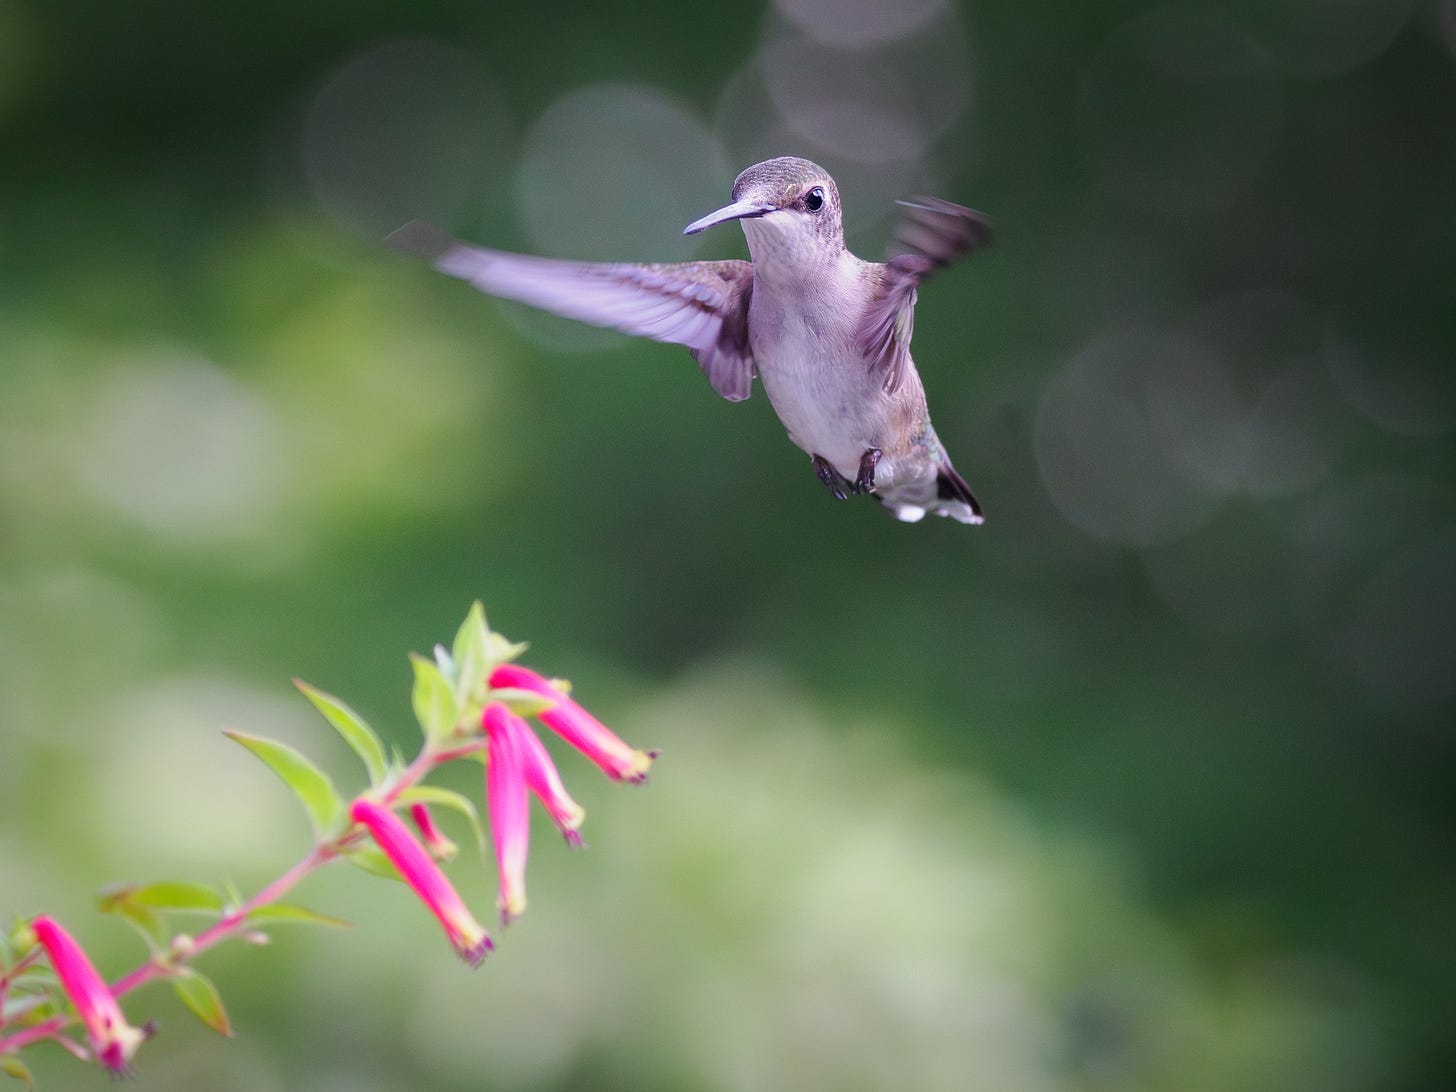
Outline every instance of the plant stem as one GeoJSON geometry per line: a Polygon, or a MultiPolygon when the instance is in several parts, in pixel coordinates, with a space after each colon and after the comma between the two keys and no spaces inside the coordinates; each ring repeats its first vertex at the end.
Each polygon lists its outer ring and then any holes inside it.
{"type": "MultiPolygon", "coordinates": [[[[197,956],[246,930],[251,912],[277,901],[315,870],[335,859],[362,837],[358,829],[350,829],[333,839],[315,845],[302,859],[195,937],[185,947],[173,946],[115,981],[110,987],[113,994],[120,997],[154,980],[173,976],[197,956]]],[[[380,795],[380,804],[390,807],[400,794],[420,781],[437,766],[486,747],[484,739],[445,751],[432,753],[427,746],[380,795]]],[[[0,1035],[0,1056],[12,1055],[31,1043],[55,1037],[74,1021],[75,1017],[63,1014],[6,1035],[0,1035]]],[[[11,974],[38,956],[38,950],[10,969],[11,974]]],[[[8,978],[0,981],[0,995],[8,982],[8,978]]]]}

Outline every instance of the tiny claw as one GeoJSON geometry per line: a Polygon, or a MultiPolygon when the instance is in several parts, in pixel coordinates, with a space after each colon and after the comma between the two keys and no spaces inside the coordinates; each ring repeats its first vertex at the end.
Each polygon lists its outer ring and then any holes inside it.
{"type": "Polygon", "coordinates": [[[853,491],[857,494],[874,492],[875,471],[882,454],[879,448],[869,448],[864,453],[861,459],[858,475],[853,485],[853,491]]]}
{"type": "Polygon", "coordinates": [[[814,470],[821,481],[837,500],[847,500],[846,487],[850,485],[843,476],[821,456],[816,454],[812,457],[814,470]]]}

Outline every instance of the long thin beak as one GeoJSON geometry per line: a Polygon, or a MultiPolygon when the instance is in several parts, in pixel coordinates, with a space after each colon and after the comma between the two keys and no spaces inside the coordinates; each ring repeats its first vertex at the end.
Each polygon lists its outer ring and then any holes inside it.
{"type": "Polygon", "coordinates": [[[777,206],[749,201],[738,201],[726,206],[695,221],[683,230],[683,235],[692,235],[711,227],[731,220],[758,217],[777,210],[777,206]]]}

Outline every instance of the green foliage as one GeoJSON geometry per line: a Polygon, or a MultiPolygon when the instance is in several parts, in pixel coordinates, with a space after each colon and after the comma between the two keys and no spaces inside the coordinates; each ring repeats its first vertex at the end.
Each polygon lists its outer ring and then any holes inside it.
{"type": "Polygon", "coordinates": [[[327,776],[295,749],[283,743],[234,730],[228,730],[223,733],[249,750],[268,766],[296,795],[308,811],[316,836],[323,839],[336,832],[344,812],[344,804],[327,776]]]}
{"type": "MultiPolygon", "coordinates": [[[[985,1076],[983,1089],[1326,1089],[1441,1088],[1456,1069],[1456,946],[1449,944],[1456,775],[1448,625],[1451,562],[1414,565],[1411,551],[1452,524],[1453,220],[1456,27],[1450,2],[899,4],[902,13],[959,12],[960,30],[929,43],[962,62],[947,86],[907,39],[889,47],[915,67],[877,75],[885,56],[872,42],[791,102],[798,20],[827,4],[712,5],[482,4],[355,5],[340,19],[309,5],[0,3],[0,256],[0,586],[0,829],[5,832],[0,901],[93,888],[114,862],[168,850],[136,839],[196,815],[174,794],[207,782],[196,762],[128,763],[178,682],[272,695],[276,678],[299,673],[347,695],[391,741],[409,738],[389,631],[448,636],[460,590],[490,580],[490,622],[531,629],[551,666],[646,716],[725,663],[753,665],[741,691],[773,696],[760,750],[729,770],[697,753],[708,730],[734,722],[679,703],[680,731],[648,737],[680,761],[686,796],[591,862],[603,886],[579,938],[617,959],[596,963],[559,935],[547,989],[496,1000],[480,975],[457,983],[458,1033],[364,1068],[294,969],[263,957],[234,966],[280,996],[248,1029],[272,1084],[327,1086],[344,1071],[369,1088],[772,1086],[773,1067],[821,1061],[778,1015],[832,1013],[863,1087],[911,1083],[884,1072],[916,1027],[993,1022],[1006,1030],[991,1057],[1039,1056],[1052,1076],[985,1076]],[[998,244],[925,285],[914,350],[941,439],[990,512],[986,528],[891,524],[868,498],[832,503],[757,392],[743,407],[716,400],[684,350],[635,340],[589,353],[560,351],[535,322],[388,254],[314,178],[321,157],[357,147],[308,112],[346,65],[394,46],[403,30],[461,68],[358,103],[358,142],[385,135],[348,199],[405,178],[413,208],[483,246],[533,247],[539,221],[589,220],[565,256],[668,261],[745,256],[741,233],[680,241],[672,158],[637,154],[611,177],[542,169],[559,109],[609,82],[688,104],[727,151],[686,198],[712,208],[765,132],[778,152],[818,154],[794,138],[820,106],[898,92],[914,123],[898,133],[928,157],[836,167],[856,254],[876,259],[891,234],[889,199],[924,171],[938,193],[998,217],[998,244]],[[898,909],[857,934],[855,885],[830,898],[813,877],[888,875],[835,857],[834,819],[893,820],[906,803],[856,785],[857,810],[825,818],[841,775],[826,767],[772,793],[761,783],[822,719],[842,738],[882,731],[974,801],[1006,792],[1024,831],[1059,828],[1107,848],[1099,873],[1175,923],[1154,943],[1217,984],[1203,1004],[1149,987],[1131,959],[1091,982],[1079,970],[1125,919],[1066,897],[1028,900],[970,1016],[941,1001],[945,950],[898,909]],[[1078,408],[1154,427],[1152,448],[1219,503],[1207,524],[1159,546],[1090,537],[1051,501],[1039,450],[1047,386],[1104,329],[1172,330],[1196,366],[1097,388],[1078,408]],[[1243,1082],[1175,1061],[1194,1056],[1158,1019],[1178,1010],[1224,1045],[1196,1056],[1230,1064],[1256,1027],[1266,1065],[1243,1082]],[[749,924],[739,907],[778,878],[739,843],[790,853],[806,886],[749,924]],[[1269,989],[1324,994],[1302,1020],[1262,1020],[1239,984],[1262,971],[1269,989]],[[1282,1053],[1329,1030],[1395,1071],[1369,1080],[1330,1049],[1311,1070],[1282,1053]],[[656,1014],[728,1013],[732,1056],[714,1055],[711,1025],[665,1035],[656,1014]],[[862,984],[886,981],[925,1003],[916,1025],[892,1025],[862,984]],[[1273,457],[1288,477],[1230,475],[1203,443],[1273,457]],[[1222,25],[1241,50],[1203,51],[1169,16],[1222,25]],[[645,210],[622,236],[599,209],[622,193],[645,210]],[[535,1017],[550,1022],[551,1040],[477,1031],[535,1017]],[[1241,123],[1253,100],[1275,120],[1266,142],[1241,123]],[[506,139],[487,137],[490,99],[509,105],[506,139]],[[1141,1051],[1162,1054],[1162,1080],[1135,1070],[1141,1051]],[[1080,920],[1095,934],[1081,947],[1055,938],[1080,920]],[[193,403],[176,395],[197,374],[213,384],[193,403]],[[1350,54],[1337,72],[1313,64],[1326,49],[1350,54]],[[670,868],[655,840],[683,832],[670,868]],[[1038,982],[1065,986],[1038,1008],[1038,982]],[[818,911],[790,929],[783,910],[818,911]]],[[[945,904],[975,922],[1023,888],[973,880],[1019,845],[1016,833],[896,865],[887,882],[966,876],[945,904]]],[[[1164,461],[1099,441],[1069,452],[1092,479],[1158,477],[1164,461]]],[[[392,990],[351,1007],[362,1035],[386,1033],[399,1013],[392,990]]],[[[239,870],[251,882],[265,854],[285,850],[269,813],[239,870]]],[[[197,736],[216,718],[292,740],[219,704],[192,718],[197,736]]],[[[601,141],[633,149],[637,131],[604,114],[601,141]]],[[[1064,851],[1045,846],[1026,869],[1060,871],[1064,851]]],[[[1106,496],[1102,508],[1150,508],[1129,488],[1106,496]]],[[[423,997],[443,977],[424,972],[399,984],[423,997]]],[[[957,810],[940,817],[950,837],[976,828],[957,810]]],[[[809,27],[817,43],[857,30],[809,27]]]]}
{"type": "Polygon", "coordinates": [[[58,983],[49,968],[43,968],[36,971],[29,971],[12,979],[3,1004],[0,1008],[0,1017],[6,1025],[15,1024],[25,1025],[50,1015],[61,1006],[55,994],[58,983]]]}
{"type": "Polygon", "coordinates": [[[153,884],[115,884],[96,895],[96,908],[104,914],[114,914],[138,931],[153,953],[163,951],[169,938],[165,913],[180,913],[222,914],[223,897],[206,884],[171,879],[153,884]]]}
{"type": "Polygon", "coordinates": [[[482,603],[478,599],[472,605],[463,624],[459,627],[449,655],[448,666],[440,665],[452,678],[455,701],[458,708],[467,711],[482,698],[491,664],[490,649],[490,635],[482,603]]]}
{"type": "Polygon", "coordinates": [[[181,881],[165,881],[141,885],[121,884],[102,889],[97,898],[97,910],[120,917],[140,934],[154,953],[164,949],[169,939],[169,932],[164,915],[169,912],[197,913],[220,915],[224,907],[223,897],[214,889],[204,884],[181,881]]]}
{"type": "Polygon", "coordinates": [[[365,765],[372,786],[384,781],[388,767],[382,742],[367,722],[345,703],[297,678],[294,684],[325,717],[365,765]]]}
{"type": "Polygon", "coordinates": [[[422,784],[406,789],[397,797],[399,804],[408,805],[417,803],[448,808],[462,815],[468,820],[479,849],[483,856],[485,847],[485,835],[475,803],[467,797],[455,791],[432,785],[422,784]]]}
{"type": "Polygon", "coordinates": [[[98,908],[105,912],[115,912],[121,904],[155,910],[221,913],[224,907],[224,899],[218,891],[205,884],[183,881],[163,881],[142,885],[118,885],[105,889],[98,897],[98,908]]]}
{"type": "Polygon", "coordinates": [[[404,882],[402,876],[387,856],[375,845],[368,843],[348,847],[341,853],[345,860],[365,872],[378,877],[404,882]]]}
{"type": "Polygon", "coordinates": [[[211,980],[193,968],[187,967],[172,976],[171,981],[175,992],[189,1010],[211,1029],[226,1037],[232,1037],[233,1031],[219,993],[211,980]]]}
{"type": "Polygon", "coordinates": [[[307,924],[327,926],[337,928],[353,928],[353,924],[345,919],[323,914],[297,905],[282,903],[273,903],[251,909],[248,914],[248,920],[262,925],[285,924],[307,924]]]}
{"type": "Polygon", "coordinates": [[[500,700],[500,691],[491,691],[488,686],[489,675],[497,665],[514,660],[527,649],[528,644],[512,642],[489,628],[482,604],[477,600],[472,606],[449,651],[436,647],[436,663],[451,685],[457,711],[457,722],[462,725],[477,724],[486,700],[500,700]]]}
{"type": "Polygon", "coordinates": [[[28,954],[36,945],[36,937],[27,918],[17,916],[6,934],[0,938],[0,965],[9,966],[16,960],[28,954]]]}
{"type": "Polygon", "coordinates": [[[414,683],[412,698],[414,712],[427,741],[433,745],[443,744],[456,732],[459,711],[453,688],[435,661],[418,655],[411,655],[414,671],[414,683]]]}
{"type": "Polygon", "coordinates": [[[0,1057],[0,1072],[23,1083],[30,1092],[34,1092],[35,1086],[34,1080],[30,1070],[20,1059],[12,1057],[0,1057]]]}
{"type": "Polygon", "coordinates": [[[127,923],[140,935],[154,953],[161,951],[168,938],[167,927],[162,915],[152,908],[134,903],[124,896],[113,899],[104,894],[98,900],[98,908],[101,912],[113,914],[127,923]]]}
{"type": "Polygon", "coordinates": [[[512,642],[489,629],[482,604],[476,600],[458,631],[449,651],[437,645],[433,661],[417,655],[411,658],[415,668],[414,711],[428,739],[438,744],[451,736],[474,733],[485,701],[498,695],[488,689],[489,674],[497,665],[514,659],[526,649],[526,644],[512,642]]]}
{"type": "MultiPolygon", "coordinates": [[[[370,873],[397,880],[404,878],[386,854],[344,815],[354,810],[315,764],[291,746],[263,736],[228,729],[224,734],[254,754],[294,793],[308,813],[315,834],[314,850],[251,898],[244,898],[230,882],[218,887],[198,882],[175,880],[115,884],[97,894],[97,909],[125,920],[143,936],[151,953],[144,963],[122,979],[121,994],[160,977],[168,978],[178,998],[199,1020],[221,1035],[232,1036],[232,1026],[216,985],[193,965],[196,957],[218,943],[238,937],[265,938],[261,930],[278,923],[350,927],[347,921],[279,900],[311,871],[339,857],[370,873]],[[201,914],[216,920],[196,933],[173,933],[168,920],[171,914],[201,914]]],[[[380,736],[344,702],[297,679],[295,684],[364,764],[369,783],[365,791],[391,808],[444,807],[468,821],[483,860],[485,837],[476,803],[460,792],[422,782],[437,767],[458,759],[478,759],[484,750],[478,711],[489,693],[488,678],[497,656],[514,656],[522,648],[490,633],[481,604],[476,602],[448,652],[438,648],[436,661],[415,655],[412,701],[426,738],[420,754],[411,764],[387,760],[380,736]]],[[[33,926],[21,918],[0,944],[0,1049],[15,1049],[20,1041],[5,1036],[67,1009],[56,974],[40,957],[33,926]]],[[[460,948],[476,963],[490,945],[479,925],[473,925],[477,937],[460,948]]],[[[534,694],[507,692],[519,707],[538,708],[534,694]]],[[[67,1027],[70,1017],[42,1030],[40,1038],[58,1036],[67,1027]]],[[[442,881],[435,875],[436,892],[424,895],[424,880],[410,876],[428,902],[435,898],[442,881]]],[[[29,1082],[29,1071],[17,1061],[6,1072],[29,1082]]],[[[382,843],[399,832],[372,827],[382,843]]],[[[449,840],[431,834],[433,853],[449,840]]],[[[127,1058],[141,1037],[133,1030],[127,1058]]]]}

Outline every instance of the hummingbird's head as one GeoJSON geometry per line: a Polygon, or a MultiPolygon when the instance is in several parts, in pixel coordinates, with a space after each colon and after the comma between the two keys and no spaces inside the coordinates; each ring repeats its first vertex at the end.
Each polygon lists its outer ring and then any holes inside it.
{"type": "Polygon", "coordinates": [[[838,189],[826,170],[811,161],[794,157],[779,157],[756,164],[741,172],[732,186],[732,203],[688,225],[683,234],[693,234],[729,220],[741,220],[752,250],[769,249],[813,250],[836,255],[843,247],[842,216],[838,189]]]}

